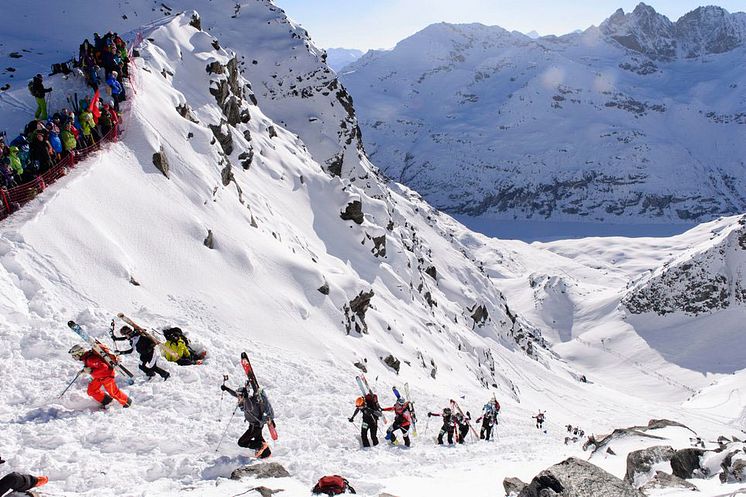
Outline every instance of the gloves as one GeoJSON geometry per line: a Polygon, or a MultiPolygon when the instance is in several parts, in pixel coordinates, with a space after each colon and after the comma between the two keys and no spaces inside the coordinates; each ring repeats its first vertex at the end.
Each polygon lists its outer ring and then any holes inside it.
{"type": "Polygon", "coordinates": [[[223,391],[227,391],[228,389],[223,383],[220,388],[222,392],[223,391]]]}
{"type": "Polygon", "coordinates": [[[428,412],[427,414],[428,418],[432,417],[432,413],[428,412]]]}
{"type": "Polygon", "coordinates": [[[352,423],[353,421],[354,423],[354,419],[352,418],[348,418],[348,421],[352,423]]]}
{"type": "Polygon", "coordinates": [[[90,373],[92,372],[92,368],[88,367],[84,367],[83,369],[85,373],[91,374],[90,373]]]}

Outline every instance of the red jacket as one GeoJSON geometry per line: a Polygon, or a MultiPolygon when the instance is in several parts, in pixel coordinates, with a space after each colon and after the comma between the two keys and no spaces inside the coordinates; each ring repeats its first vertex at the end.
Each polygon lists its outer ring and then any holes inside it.
{"type": "Polygon", "coordinates": [[[84,354],[81,359],[86,367],[91,369],[90,375],[94,378],[105,378],[109,377],[113,378],[115,375],[114,371],[96,352],[90,351],[84,354]]]}
{"type": "Polygon", "coordinates": [[[405,404],[395,404],[394,406],[381,409],[384,411],[394,411],[396,415],[396,419],[402,427],[408,427],[411,423],[410,407],[409,402],[405,402],[405,404]]]}

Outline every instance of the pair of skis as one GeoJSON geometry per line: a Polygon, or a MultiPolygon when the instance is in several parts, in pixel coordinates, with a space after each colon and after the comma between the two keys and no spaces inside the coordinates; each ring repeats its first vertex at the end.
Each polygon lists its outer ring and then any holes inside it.
{"type": "MultiPolygon", "coordinates": [[[[412,433],[415,438],[417,436],[416,419],[416,415],[414,409],[414,403],[411,399],[411,397],[408,383],[404,383],[404,389],[405,395],[404,400],[408,402],[408,408],[411,414],[410,418],[412,426],[412,433]]],[[[395,385],[392,389],[395,396],[398,401],[402,396],[395,385]]]]}
{"type": "MultiPolygon", "coordinates": [[[[464,413],[457,402],[453,399],[451,399],[450,402],[452,410],[459,413],[466,422],[471,432],[477,440],[479,440],[479,436],[469,420],[464,413]]],[[[458,426],[456,426],[457,431],[460,437],[460,433],[458,430],[458,426]]]]}
{"type": "MultiPolygon", "coordinates": [[[[247,382],[251,387],[254,393],[259,400],[261,409],[263,413],[268,413],[272,412],[271,406],[264,390],[260,387],[252,366],[246,352],[241,352],[241,364],[247,377],[247,382]]],[[[278,434],[276,428],[275,423],[273,418],[268,418],[267,424],[272,440],[275,441],[278,439],[278,434]]],[[[259,452],[263,452],[262,448],[259,452]]]]}
{"type": "Polygon", "coordinates": [[[154,343],[160,348],[164,342],[155,335],[144,328],[140,326],[136,323],[130,318],[121,312],[117,314],[117,317],[130,326],[140,335],[150,340],[154,343]]]}
{"type": "Polygon", "coordinates": [[[111,352],[109,350],[106,346],[97,339],[91,336],[76,323],[72,320],[68,322],[68,327],[90,346],[93,351],[102,358],[103,361],[113,369],[118,370],[130,379],[134,376],[125,366],[121,364],[118,357],[111,352]]]}
{"type": "MultiPolygon", "coordinates": [[[[373,398],[377,398],[372,390],[369,385],[367,379],[364,374],[359,374],[361,375],[356,376],[356,381],[363,397],[369,395],[373,398]]],[[[383,411],[381,411],[382,420],[386,425],[388,422],[383,411]]]]}

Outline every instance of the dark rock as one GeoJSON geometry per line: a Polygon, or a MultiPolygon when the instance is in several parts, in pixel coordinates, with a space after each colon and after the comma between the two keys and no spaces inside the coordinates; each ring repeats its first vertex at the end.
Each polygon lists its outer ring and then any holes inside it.
{"type": "Polygon", "coordinates": [[[342,173],[342,166],[344,161],[344,157],[343,153],[339,153],[327,160],[327,170],[329,174],[333,177],[341,177],[342,173]]]}
{"type": "Polygon", "coordinates": [[[634,451],[628,454],[626,464],[626,472],[624,480],[628,483],[635,485],[635,478],[637,474],[648,474],[652,470],[652,466],[658,463],[671,460],[675,452],[673,448],[669,446],[656,446],[648,448],[634,451]]]}
{"type": "Polygon", "coordinates": [[[392,355],[391,354],[384,358],[383,361],[384,363],[391,368],[397,372],[397,374],[399,373],[401,364],[401,361],[396,358],[392,355]]]}
{"type": "Polygon", "coordinates": [[[140,286],[140,283],[132,276],[130,276],[129,282],[134,286],[140,286]]]}
{"type": "Polygon", "coordinates": [[[370,302],[374,295],[373,289],[368,292],[362,292],[344,307],[344,311],[346,319],[346,330],[348,334],[351,332],[354,326],[355,331],[359,333],[367,333],[367,324],[365,321],[365,315],[370,305],[370,302]]]}
{"type": "Polygon", "coordinates": [[[196,29],[201,31],[202,30],[201,23],[201,19],[198,13],[194,12],[191,17],[189,24],[190,25],[196,29]]]}
{"type": "Polygon", "coordinates": [[[570,458],[543,471],[532,480],[517,496],[522,497],[538,497],[546,495],[559,495],[563,497],[644,497],[642,493],[635,489],[627,483],[592,464],[576,458],[570,458]]]}
{"type": "Polygon", "coordinates": [[[221,121],[220,125],[208,125],[221,147],[223,151],[226,155],[230,155],[233,151],[233,142],[232,135],[229,128],[226,125],[226,121],[221,121]]]}
{"type": "Polygon", "coordinates": [[[382,257],[382,258],[386,256],[386,235],[382,235],[378,237],[371,237],[374,244],[372,251],[373,255],[377,257],[382,257]]]}
{"type": "Polygon", "coordinates": [[[207,236],[203,242],[204,245],[210,249],[214,249],[214,240],[213,233],[212,231],[208,229],[208,233],[207,236]]]}
{"type": "Polygon", "coordinates": [[[515,497],[528,485],[520,479],[514,477],[509,477],[504,479],[503,485],[505,492],[508,497],[515,497]]]}
{"type": "Polygon", "coordinates": [[[330,288],[328,282],[325,281],[323,285],[319,288],[318,287],[318,291],[324,295],[329,295],[330,291],[330,288]]]}
{"type": "Polygon", "coordinates": [[[679,422],[665,419],[651,419],[646,427],[651,430],[664,428],[669,427],[679,427],[684,428],[696,434],[696,432],[685,425],[679,422]]]}
{"type": "Polygon", "coordinates": [[[429,275],[432,278],[436,280],[437,280],[437,271],[435,267],[433,266],[429,266],[425,271],[425,273],[429,275]]]}
{"type": "Polygon", "coordinates": [[[354,200],[348,204],[344,212],[340,214],[341,219],[345,220],[351,220],[360,226],[364,220],[364,216],[362,210],[362,202],[359,200],[354,200]]]}
{"type": "Polygon", "coordinates": [[[722,472],[720,473],[719,478],[722,483],[733,483],[738,482],[740,483],[746,481],[746,457],[742,449],[738,449],[731,452],[725,457],[721,463],[722,472]],[[740,456],[738,457],[734,459],[734,456],[740,456]]]}
{"type": "Polygon", "coordinates": [[[364,363],[358,361],[353,364],[354,366],[363,372],[366,373],[368,372],[367,367],[364,363]]]}
{"type": "Polygon", "coordinates": [[[489,313],[484,305],[476,305],[468,310],[472,313],[471,316],[474,322],[474,326],[480,326],[487,322],[489,318],[489,313]]]}
{"type": "Polygon", "coordinates": [[[671,466],[674,475],[680,478],[689,479],[702,476],[701,457],[706,451],[702,449],[692,448],[687,448],[685,449],[677,450],[671,459],[671,466]]]}
{"type": "Polygon", "coordinates": [[[274,138],[278,136],[277,133],[277,132],[274,126],[270,125],[267,129],[270,138],[274,138]]]}
{"type": "Polygon", "coordinates": [[[628,437],[639,437],[660,440],[666,440],[662,437],[648,434],[641,430],[646,430],[646,427],[634,427],[630,428],[626,428],[616,429],[609,435],[596,437],[597,439],[595,443],[596,447],[593,452],[596,452],[605,447],[613,441],[616,440],[628,437]]]}
{"type": "Polygon", "coordinates": [[[218,61],[214,61],[212,62],[206,66],[206,70],[208,74],[223,74],[225,71],[225,67],[218,61]]]}
{"type": "Polygon", "coordinates": [[[254,153],[253,148],[250,147],[249,149],[241,153],[237,158],[241,161],[241,165],[244,170],[249,170],[253,161],[254,153]]]}
{"type": "Polygon", "coordinates": [[[238,480],[247,477],[251,477],[260,479],[269,478],[280,478],[289,477],[290,473],[281,465],[275,462],[270,462],[268,463],[254,464],[236,469],[231,474],[231,479],[238,480]]]}
{"type": "Polygon", "coordinates": [[[153,154],[152,159],[154,165],[165,177],[169,178],[169,165],[163,146],[159,151],[153,154]]]}
{"type": "Polygon", "coordinates": [[[693,491],[698,491],[698,488],[694,485],[681,478],[657,470],[656,473],[651,480],[641,487],[641,491],[647,493],[651,490],[666,488],[681,488],[693,491]]]}
{"type": "Polygon", "coordinates": [[[227,162],[225,166],[221,171],[221,178],[223,186],[229,186],[230,182],[235,180],[230,162],[227,162]]]}

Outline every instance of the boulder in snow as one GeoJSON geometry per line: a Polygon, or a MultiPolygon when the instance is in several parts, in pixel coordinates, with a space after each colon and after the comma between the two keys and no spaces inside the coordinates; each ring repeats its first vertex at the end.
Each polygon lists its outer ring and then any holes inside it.
{"type": "Polygon", "coordinates": [[[504,479],[503,486],[507,497],[514,497],[520,494],[520,492],[528,485],[518,478],[514,477],[509,477],[504,479]]]}
{"type": "Polygon", "coordinates": [[[706,452],[702,449],[692,448],[687,448],[685,449],[677,450],[671,459],[671,466],[674,475],[684,479],[689,479],[695,477],[699,477],[703,476],[703,469],[701,465],[701,456],[706,452]]]}
{"type": "Polygon", "coordinates": [[[652,490],[665,489],[684,489],[694,491],[698,491],[698,488],[685,480],[674,475],[670,475],[658,470],[651,480],[641,487],[641,491],[647,494],[652,490]]]}
{"type": "Polygon", "coordinates": [[[162,172],[165,177],[169,178],[169,165],[163,146],[159,151],[153,154],[152,160],[154,165],[158,170],[162,172]]]}
{"type": "Polygon", "coordinates": [[[246,477],[250,477],[259,479],[272,478],[280,478],[289,477],[290,473],[281,465],[275,462],[267,462],[269,463],[255,464],[238,468],[231,473],[231,479],[238,480],[246,477]]]}
{"type": "Polygon", "coordinates": [[[648,478],[655,464],[671,460],[675,452],[673,448],[669,446],[655,446],[644,449],[631,452],[627,455],[627,465],[625,481],[637,487],[641,486],[642,482],[638,483],[636,480],[641,477],[648,478]]]}
{"type": "Polygon", "coordinates": [[[570,458],[541,472],[517,495],[521,497],[542,497],[546,495],[558,495],[564,497],[643,497],[643,494],[624,481],[588,462],[575,458],[570,458]]]}

